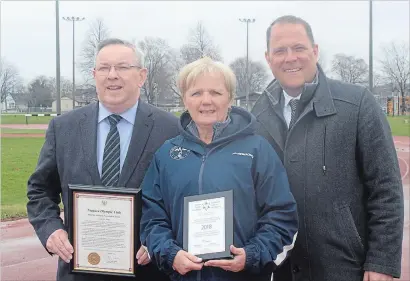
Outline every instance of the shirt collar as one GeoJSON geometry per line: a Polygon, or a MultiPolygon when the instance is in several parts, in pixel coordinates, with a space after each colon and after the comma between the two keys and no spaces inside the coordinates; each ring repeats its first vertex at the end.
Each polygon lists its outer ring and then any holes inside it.
{"type": "MultiPolygon", "coordinates": [[[[293,97],[287,94],[285,90],[283,90],[283,95],[285,100],[285,106],[288,106],[289,102],[293,99],[300,100],[301,96],[302,93],[295,97],[293,97]]],[[[311,87],[311,85],[316,85],[318,82],[318,73],[317,71],[314,80],[310,83],[305,83],[305,88],[307,87],[311,87]]]]}
{"type": "MultiPolygon", "coordinates": [[[[137,102],[130,108],[126,111],[119,115],[121,116],[121,117],[134,126],[135,118],[138,106],[138,99],[137,102]]],[[[99,104],[99,108],[98,119],[98,123],[99,123],[104,120],[109,116],[109,115],[114,114],[108,110],[100,101],[99,104]]]]}
{"type": "Polygon", "coordinates": [[[293,97],[287,94],[285,90],[283,90],[283,95],[285,100],[284,100],[285,102],[285,106],[289,106],[288,105],[290,101],[290,100],[294,99],[299,100],[301,98],[301,94],[300,93],[297,97],[293,97]]]}

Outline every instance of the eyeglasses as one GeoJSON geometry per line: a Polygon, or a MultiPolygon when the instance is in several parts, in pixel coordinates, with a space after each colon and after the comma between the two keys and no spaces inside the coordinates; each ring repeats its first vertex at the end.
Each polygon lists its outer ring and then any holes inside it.
{"type": "Polygon", "coordinates": [[[136,68],[141,69],[141,67],[137,65],[123,64],[119,64],[121,65],[109,65],[111,66],[106,65],[100,66],[95,68],[96,73],[100,75],[108,75],[111,70],[112,67],[114,67],[115,71],[119,74],[123,74],[131,70],[132,68],[136,68]]]}

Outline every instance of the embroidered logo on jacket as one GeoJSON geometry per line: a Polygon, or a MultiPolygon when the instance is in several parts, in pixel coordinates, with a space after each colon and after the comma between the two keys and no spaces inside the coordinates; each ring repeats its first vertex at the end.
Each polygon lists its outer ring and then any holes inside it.
{"type": "Polygon", "coordinates": [[[245,156],[251,157],[253,159],[254,156],[252,154],[248,153],[245,153],[235,152],[233,153],[232,154],[232,155],[236,155],[245,156]]]}
{"type": "Polygon", "coordinates": [[[170,153],[170,157],[175,160],[179,160],[183,159],[187,157],[190,151],[190,150],[177,146],[175,146],[171,148],[170,153]]]}

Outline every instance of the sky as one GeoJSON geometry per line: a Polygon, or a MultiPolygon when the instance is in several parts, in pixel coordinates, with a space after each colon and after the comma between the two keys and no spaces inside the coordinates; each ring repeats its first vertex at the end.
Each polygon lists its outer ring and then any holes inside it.
{"type": "MultiPolygon", "coordinates": [[[[117,37],[128,40],[141,40],[147,36],[164,38],[172,48],[179,48],[186,42],[190,29],[194,28],[198,21],[202,21],[206,29],[219,49],[225,62],[229,64],[236,58],[246,55],[246,26],[238,18],[254,18],[255,22],[249,25],[249,58],[266,64],[264,54],[266,47],[266,29],[275,18],[287,14],[291,14],[301,17],[310,23],[316,41],[328,67],[334,54],[343,53],[362,58],[368,63],[369,37],[369,1],[114,1],[68,1],[60,0],[60,17],[69,16],[85,17],[85,21],[77,22],[75,28],[75,48],[77,61],[90,24],[97,18],[103,18],[113,37],[117,37]]],[[[14,65],[26,83],[38,75],[56,76],[56,44],[55,1],[32,1],[0,0],[0,52],[1,58],[14,65]]],[[[373,49],[375,61],[382,56],[381,47],[393,41],[409,43],[409,1],[375,1],[373,3],[373,49]]],[[[72,80],[72,23],[60,19],[60,32],[61,76],[72,80]]],[[[76,69],[76,82],[82,80],[80,71],[76,69]]]]}

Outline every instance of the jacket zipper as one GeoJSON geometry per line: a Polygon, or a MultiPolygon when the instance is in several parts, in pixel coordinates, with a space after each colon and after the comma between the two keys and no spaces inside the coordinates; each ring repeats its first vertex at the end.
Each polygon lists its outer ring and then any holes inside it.
{"type": "MultiPolygon", "coordinates": [[[[206,154],[201,157],[201,164],[199,176],[198,182],[199,190],[199,194],[202,194],[203,190],[203,173],[205,162],[209,154],[214,150],[224,144],[219,144],[221,145],[216,146],[209,150],[206,154]]],[[[202,275],[201,272],[203,271],[198,271],[197,274],[197,281],[198,281],[202,280],[201,275],[202,275]]]]}
{"type": "Polygon", "coordinates": [[[323,175],[327,174],[326,173],[326,125],[325,123],[324,130],[323,146],[323,150],[322,154],[323,158],[323,163],[322,161],[323,165],[322,167],[323,171],[323,175]]]}
{"type": "Polygon", "coordinates": [[[214,147],[205,153],[206,154],[202,156],[201,160],[201,164],[199,176],[198,182],[199,190],[199,194],[202,194],[203,190],[203,173],[205,162],[208,157],[214,150],[223,145],[225,144],[223,143],[214,147]]]}
{"type": "MultiPolygon", "coordinates": [[[[203,172],[206,158],[207,158],[208,153],[207,153],[201,157],[201,164],[199,176],[198,183],[198,189],[199,187],[198,193],[201,194],[202,194],[203,189],[202,184],[203,186],[203,172]]],[[[199,281],[202,279],[201,276],[201,271],[197,271],[197,276],[196,280],[199,281]]]]}
{"type": "Polygon", "coordinates": [[[202,189],[203,181],[203,173],[205,162],[206,159],[208,154],[206,154],[202,156],[202,158],[200,170],[198,183],[199,187],[199,194],[202,194],[203,188],[202,189]]]}

